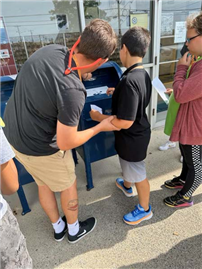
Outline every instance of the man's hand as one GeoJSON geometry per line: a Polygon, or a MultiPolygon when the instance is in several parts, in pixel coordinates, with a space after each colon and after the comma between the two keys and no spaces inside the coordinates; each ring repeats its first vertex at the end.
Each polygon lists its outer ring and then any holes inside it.
{"type": "Polygon", "coordinates": [[[102,131],[118,131],[121,129],[116,127],[114,127],[116,126],[112,124],[112,120],[116,117],[113,116],[111,116],[105,119],[100,123],[100,128],[101,126],[102,131]]]}
{"type": "Polygon", "coordinates": [[[90,114],[91,119],[95,121],[98,121],[99,123],[101,114],[100,112],[93,109],[91,109],[90,114]]]}
{"type": "Polygon", "coordinates": [[[180,60],[179,60],[177,65],[184,65],[188,67],[191,63],[192,57],[189,52],[186,52],[180,60]]]}
{"type": "Polygon", "coordinates": [[[167,88],[165,92],[165,94],[172,95],[170,94],[174,91],[173,90],[172,88],[167,88]]]}
{"type": "Polygon", "coordinates": [[[106,93],[108,96],[113,94],[115,89],[116,88],[108,88],[106,92],[106,93]]]}
{"type": "Polygon", "coordinates": [[[84,73],[83,75],[82,73],[82,78],[84,81],[89,80],[92,78],[92,73],[84,73]]]}
{"type": "Polygon", "coordinates": [[[114,119],[114,116],[108,116],[104,115],[100,115],[108,118],[102,120],[102,122],[96,125],[91,128],[81,131],[78,131],[78,126],[68,126],[63,124],[59,121],[57,121],[57,143],[58,147],[62,150],[69,150],[77,147],[85,143],[91,138],[97,134],[104,131],[112,131],[116,130],[117,131],[121,129],[116,127],[110,122],[114,119]]]}

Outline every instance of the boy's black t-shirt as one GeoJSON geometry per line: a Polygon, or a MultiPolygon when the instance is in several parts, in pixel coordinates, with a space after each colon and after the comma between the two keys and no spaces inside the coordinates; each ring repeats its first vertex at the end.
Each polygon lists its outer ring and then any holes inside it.
{"type": "MultiPolygon", "coordinates": [[[[83,84],[80,80],[77,72],[72,72],[67,77],[64,73],[68,65],[69,55],[68,49],[60,45],[48,45],[36,51],[23,65],[17,77],[13,91],[5,110],[4,119],[6,125],[5,129],[5,133],[8,140],[13,147],[20,152],[27,155],[40,156],[52,155],[58,151],[56,133],[57,119],[63,124],[69,126],[77,126],[85,102],[86,92],[83,84]]],[[[72,59],[72,68],[76,65],[72,59]]]]}
{"type": "Polygon", "coordinates": [[[150,124],[147,117],[146,112],[146,108],[150,101],[152,87],[150,78],[147,72],[143,69],[134,69],[129,72],[125,71],[122,78],[116,87],[112,97],[112,115],[116,115],[118,119],[134,121],[133,125],[128,129],[123,129],[119,131],[115,131],[115,147],[118,154],[121,158],[127,161],[132,162],[138,162],[144,160],[146,157],[147,149],[150,139],[151,130],[150,129],[150,124]]]}

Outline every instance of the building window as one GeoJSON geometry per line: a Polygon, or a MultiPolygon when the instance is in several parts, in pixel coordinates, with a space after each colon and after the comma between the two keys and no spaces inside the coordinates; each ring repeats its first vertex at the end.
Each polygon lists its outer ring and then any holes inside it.
{"type": "MultiPolygon", "coordinates": [[[[92,20],[96,18],[104,19],[104,20],[108,21],[115,31],[118,36],[119,42],[120,43],[121,36],[131,27],[138,25],[146,28],[151,32],[151,24],[150,22],[151,18],[150,13],[151,15],[152,2],[154,1],[150,1],[142,0],[141,2],[138,0],[131,0],[127,1],[121,0],[104,0],[90,1],[84,0],[84,12],[86,25],[92,20]]],[[[115,52],[110,59],[116,62],[121,65],[119,58],[119,45],[115,52]]],[[[151,63],[151,44],[148,52],[143,60],[143,63],[151,63]]]]}
{"type": "Polygon", "coordinates": [[[15,1],[3,0],[2,3],[1,16],[3,20],[11,46],[18,71],[23,64],[31,54],[41,47],[54,43],[64,45],[68,47],[72,46],[79,36],[81,31],[78,10],[77,1],[54,1],[50,0],[42,1],[37,0],[33,1],[15,1]]]}
{"type": "MultiPolygon", "coordinates": [[[[160,43],[160,54],[159,77],[164,84],[166,88],[172,88],[177,61],[182,57],[180,52],[183,46],[186,39],[186,19],[189,15],[193,13],[197,14],[201,11],[202,1],[200,0],[187,0],[183,1],[173,0],[171,1],[163,0],[162,3],[161,34],[160,43]]],[[[161,98],[162,97],[158,96],[157,112],[166,112],[167,106],[161,98]]],[[[157,122],[165,118],[165,115],[161,114],[157,115],[157,122]]]]}

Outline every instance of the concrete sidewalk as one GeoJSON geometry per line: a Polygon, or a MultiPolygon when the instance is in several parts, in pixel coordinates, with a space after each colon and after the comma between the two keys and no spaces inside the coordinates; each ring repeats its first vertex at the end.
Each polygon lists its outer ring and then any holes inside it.
{"type": "Polygon", "coordinates": [[[151,189],[151,203],[154,215],[152,219],[144,222],[138,226],[129,226],[123,223],[122,218],[124,214],[132,210],[137,202],[137,197],[131,198],[127,198],[115,185],[115,179],[121,175],[121,172],[117,156],[112,157],[92,164],[93,177],[95,188],[88,192],[86,190],[85,170],[83,161],[79,158],[79,163],[76,168],[78,180],[79,208],[79,220],[83,220],[88,217],[93,216],[97,218],[97,225],[94,231],[76,244],[69,244],[66,238],[61,242],[55,242],[53,238],[53,231],[52,226],[39,204],[37,193],[37,188],[34,182],[23,187],[28,201],[32,211],[24,216],[21,216],[21,206],[18,198],[16,194],[10,197],[5,197],[12,209],[16,214],[20,227],[27,240],[27,244],[29,252],[33,260],[34,268],[39,269],[68,268],[105,268],[110,269],[114,268],[157,269],[166,269],[170,268],[175,269],[202,269],[202,186],[200,186],[194,195],[194,206],[177,210],[166,206],[162,202],[165,197],[176,192],[162,187],[164,181],[173,177],[173,175],[178,175],[181,169],[180,154],[178,147],[162,152],[158,150],[158,146],[166,142],[167,137],[163,133],[163,128],[152,130],[152,138],[149,149],[146,163],[151,189]]]}

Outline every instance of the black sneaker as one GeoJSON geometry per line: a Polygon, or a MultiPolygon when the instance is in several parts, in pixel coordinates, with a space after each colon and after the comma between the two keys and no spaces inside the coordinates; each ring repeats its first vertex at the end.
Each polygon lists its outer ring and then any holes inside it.
{"type": "Polygon", "coordinates": [[[76,235],[72,236],[68,234],[68,242],[71,243],[75,243],[77,242],[91,232],[92,232],[96,225],[97,220],[93,217],[90,218],[85,221],[81,222],[79,222],[79,231],[76,235]]]}
{"type": "Polygon", "coordinates": [[[168,206],[173,207],[186,207],[191,206],[193,205],[193,201],[191,197],[189,198],[182,195],[181,195],[179,191],[174,195],[169,197],[168,197],[164,199],[164,203],[168,206]]]}
{"type": "Polygon", "coordinates": [[[178,177],[176,177],[171,180],[167,180],[164,184],[164,186],[170,189],[182,189],[184,187],[185,181],[183,181],[178,177]]]}
{"type": "Polygon", "coordinates": [[[67,223],[65,215],[64,217],[63,215],[62,219],[65,223],[65,226],[63,231],[59,233],[55,233],[54,231],[54,239],[58,242],[62,241],[64,239],[67,229],[67,223]]]}

